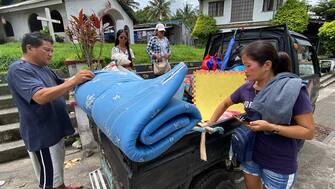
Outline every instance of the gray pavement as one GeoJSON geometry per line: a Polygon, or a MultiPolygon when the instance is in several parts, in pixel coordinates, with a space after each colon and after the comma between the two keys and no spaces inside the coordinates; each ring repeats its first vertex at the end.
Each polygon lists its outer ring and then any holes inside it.
{"type": "MultiPolygon", "coordinates": [[[[4,185],[0,186],[0,189],[33,189],[38,188],[37,182],[34,173],[31,161],[28,157],[23,159],[17,160],[5,163],[0,164],[0,185],[2,181],[6,181],[4,185]]],[[[89,172],[96,170],[100,165],[98,156],[97,152],[90,157],[82,159],[82,152],[71,148],[67,148],[65,161],[79,159],[81,160],[74,162],[66,164],[70,167],[65,168],[64,174],[65,184],[74,183],[79,183],[84,186],[84,189],[90,189],[91,185],[89,179],[89,172]]]]}
{"type": "Polygon", "coordinates": [[[296,189],[335,189],[335,149],[334,145],[330,145],[314,140],[306,142],[302,151],[299,158],[298,179],[294,187],[296,189]]]}
{"type": "Polygon", "coordinates": [[[314,114],[315,123],[316,123],[321,126],[335,129],[335,83],[333,83],[333,84],[321,90],[316,104],[316,108],[314,114]]]}
{"type": "Polygon", "coordinates": [[[329,86],[321,90],[318,100],[316,104],[316,108],[314,114],[314,120],[317,126],[322,128],[326,128],[327,132],[331,131],[327,137],[322,140],[322,136],[320,141],[315,139],[310,141],[306,141],[304,147],[301,152],[299,158],[298,179],[294,187],[296,189],[335,189],[335,131],[331,132],[333,130],[335,129],[335,82],[329,86]]]}

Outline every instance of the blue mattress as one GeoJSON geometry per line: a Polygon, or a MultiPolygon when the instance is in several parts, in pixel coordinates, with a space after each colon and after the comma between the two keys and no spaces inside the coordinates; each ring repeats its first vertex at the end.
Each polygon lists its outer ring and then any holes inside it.
{"type": "Polygon", "coordinates": [[[75,96],[77,104],[94,120],[96,124],[101,130],[110,140],[114,144],[121,149],[128,158],[134,161],[139,162],[149,161],[160,155],[181,138],[201,120],[201,116],[199,111],[194,105],[180,100],[173,97],[182,83],[187,72],[186,64],[180,63],[167,73],[154,79],[145,80],[131,72],[108,72],[102,71],[96,72],[96,77],[92,80],[81,85],[76,89],[75,96]]]}

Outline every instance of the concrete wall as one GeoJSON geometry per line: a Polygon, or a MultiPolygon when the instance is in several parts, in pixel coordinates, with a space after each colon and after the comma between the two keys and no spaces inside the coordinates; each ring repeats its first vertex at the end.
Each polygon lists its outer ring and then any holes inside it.
{"type": "MultiPolygon", "coordinates": [[[[263,12],[262,10],[263,4],[263,0],[254,0],[253,20],[247,22],[261,22],[268,21],[272,19],[275,13],[275,11],[271,11],[263,12]]],[[[219,25],[231,24],[231,13],[232,1],[234,0],[224,0],[224,11],[223,16],[215,17],[213,18],[216,20],[216,24],[219,25]]],[[[202,0],[200,3],[200,9],[204,15],[208,15],[208,3],[217,1],[219,0],[202,0]]],[[[245,22],[240,22],[243,23],[247,23],[245,22]]],[[[285,3],[286,0],[284,0],[285,3]]]]}
{"type": "MultiPolygon", "coordinates": [[[[24,34],[30,32],[28,19],[30,15],[34,13],[38,15],[39,16],[45,17],[45,8],[43,7],[41,8],[37,8],[21,11],[14,12],[10,13],[6,13],[4,16],[5,19],[10,22],[13,28],[14,33],[14,37],[10,38],[6,38],[6,40],[21,40],[24,34]]],[[[50,11],[55,10],[57,10],[62,16],[64,24],[65,24],[66,13],[63,5],[53,5],[48,7],[50,11]]],[[[42,22],[42,27],[48,25],[44,22],[42,22]]]]}
{"type": "Polygon", "coordinates": [[[5,36],[4,26],[1,21],[0,19],[0,44],[6,41],[5,40],[6,36],[5,38],[6,34],[5,36]]]}
{"type": "MultiPolygon", "coordinates": [[[[68,16],[73,15],[78,15],[80,10],[83,9],[85,14],[90,14],[94,12],[98,15],[100,11],[104,9],[105,7],[106,1],[104,0],[65,0],[65,4],[66,12],[68,16]]],[[[129,28],[129,33],[132,34],[133,32],[133,22],[126,12],[121,7],[116,0],[109,0],[112,4],[112,9],[107,12],[107,13],[111,15],[115,21],[115,25],[116,31],[123,28],[126,24],[129,28]]],[[[130,42],[133,43],[134,39],[133,35],[130,35],[130,42]]]]}
{"type": "MultiPolygon", "coordinates": [[[[66,28],[68,22],[68,18],[72,15],[78,15],[80,10],[83,8],[86,14],[91,14],[93,10],[97,15],[105,7],[106,1],[104,0],[65,0],[63,4],[54,5],[37,7],[32,5],[30,9],[11,11],[7,11],[7,13],[4,9],[0,16],[3,16],[6,20],[10,22],[13,28],[14,32],[14,37],[8,38],[6,36],[6,40],[21,40],[24,34],[30,32],[28,21],[30,15],[34,13],[40,16],[45,17],[45,7],[47,7],[51,10],[49,11],[56,10],[61,14],[64,24],[64,28],[66,28]]],[[[130,33],[133,33],[133,22],[127,14],[117,2],[116,0],[110,0],[112,4],[113,8],[106,13],[110,14],[115,20],[116,29],[123,29],[124,25],[126,25],[129,27],[130,33]]],[[[56,34],[61,36],[65,36],[65,32],[56,32],[56,34]]],[[[3,30],[3,26],[1,26],[0,32],[0,36],[5,34],[3,30]]],[[[130,41],[132,44],[134,40],[133,35],[130,35],[130,41]]],[[[46,26],[46,22],[42,22],[42,26],[46,26]]]]}
{"type": "Polygon", "coordinates": [[[181,27],[182,39],[181,39],[183,44],[192,45],[194,44],[193,38],[191,36],[191,30],[189,29],[183,24],[181,27]]]}

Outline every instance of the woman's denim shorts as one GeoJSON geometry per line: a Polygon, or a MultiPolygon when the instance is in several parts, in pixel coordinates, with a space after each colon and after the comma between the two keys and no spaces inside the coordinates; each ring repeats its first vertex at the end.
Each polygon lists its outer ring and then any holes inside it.
{"type": "Polygon", "coordinates": [[[242,163],[243,169],[244,172],[251,175],[260,177],[263,184],[267,189],[288,189],[292,187],[296,179],[296,173],[290,174],[283,174],[277,173],[267,169],[265,169],[259,166],[259,165],[252,161],[250,161],[242,163]]]}

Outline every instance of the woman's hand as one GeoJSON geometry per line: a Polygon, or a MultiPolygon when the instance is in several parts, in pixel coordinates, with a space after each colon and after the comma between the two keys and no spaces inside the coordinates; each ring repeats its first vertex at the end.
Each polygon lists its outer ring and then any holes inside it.
{"type": "Polygon", "coordinates": [[[162,58],[159,53],[155,53],[157,54],[154,54],[154,58],[158,61],[160,62],[162,58]]]}
{"type": "Polygon", "coordinates": [[[285,125],[281,125],[270,123],[264,120],[258,120],[250,122],[251,123],[245,126],[249,127],[251,130],[256,131],[265,131],[277,134],[283,136],[296,139],[305,139],[309,140],[313,138],[315,129],[314,127],[314,123],[313,116],[311,112],[303,114],[297,115],[293,117],[296,123],[296,125],[291,125],[289,126],[285,125]]]}
{"type": "Polygon", "coordinates": [[[252,121],[247,125],[245,125],[251,129],[251,130],[256,131],[268,131],[272,132],[274,130],[273,126],[274,125],[264,120],[255,120],[257,121],[252,121]]]}
{"type": "Polygon", "coordinates": [[[171,55],[172,54],[167,53],[169,54],[165,54],[164,57],[165,59],[169,59],[171,55]]]}

